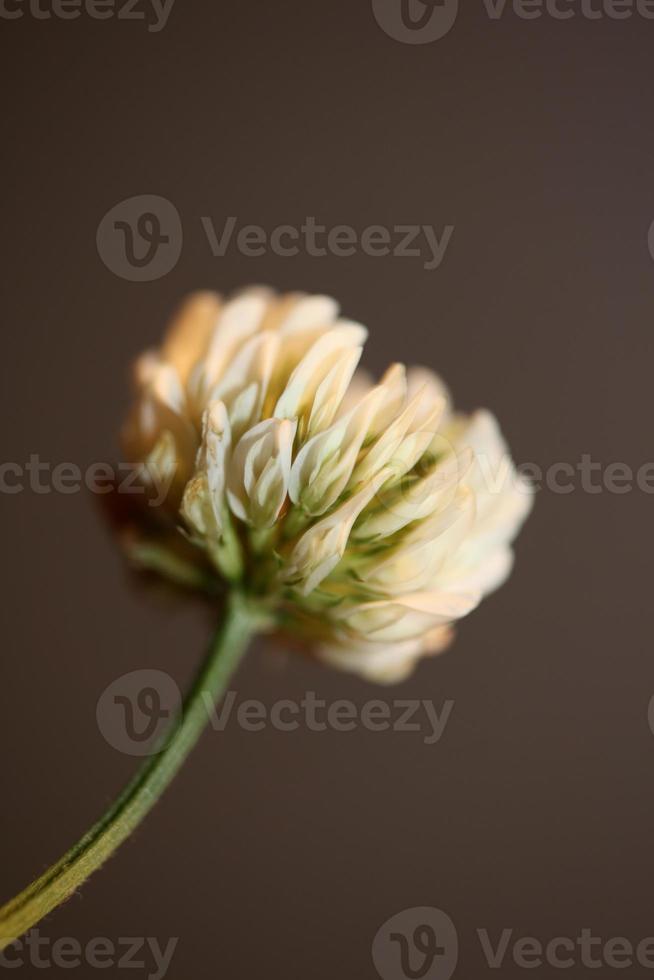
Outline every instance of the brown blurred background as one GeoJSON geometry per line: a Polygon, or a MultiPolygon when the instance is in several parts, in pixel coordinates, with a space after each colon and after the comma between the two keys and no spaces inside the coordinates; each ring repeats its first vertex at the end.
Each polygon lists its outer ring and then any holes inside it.
{"type": "MultiPolygon", "coordinates": [[[[651,457],[654,267],[646,239],[654,217],[653,20],[521,18],[509,9],[494,21],[480,2],[465,2],[450,33],[431,44],[405,44],[382,31],[368,1],[223,3],[177,0],[162,31],[150,33],[143,21],[21,17],[1,20],[4,85],[2,461],[90,462],[117,458],[116,433],[128,403],[128,367],[135,354],[156,341],[172,308],[193,287],[231,290],[252,282],[331,293],[372,331],[363,363],[378,372],[392,359],[428,364],[444,374],[461,408],[492,407],[519,462],[624,462],[636,468],[651,457]],[[419,257],[245,256],[232,244],[223,258],[212,256],[200,217],[272,228],[311,217],[328,226],[423,224],[455,228],[441,267],[427,271],[419,257]],[[152,282],[130,282],[111,272],[96,251],[96,231],[104,214],[126,198],[160,194],[177,208],[183,225],[183,251],[172,272],[152,282]]],[[[169,978],[376,977],[370,943],[384,920],[407,907],[436,906],[452,916],[461,942],[457,977],[488,976],[475,930],[574,939],[585,926],[604,938],[653,936],[651,835],[654,804],[654,742],[647,715],[654,679],[650,633],[652,496],[641,492],[588,494],[578,488],[566,496],[543,489],[518,544],[517,567],[509,584],[460,625],[456,646],[394,691],[292,657],[286,665],[256,648],[232,685],[241,698],[301,698],[308,690],[325,699],[422,698],[456,703],[441,742],[426,746],[420,733],[241,731],[210,732],[148,822],[88,886],[40,928],[47,938],[179,937],[169,978]]],[[[96,726],[96,702],[110,681],[136,668],[162,668],[184,685],[204,651],[210,624],[195,607],[169,606],[135,589],[91,496],[26,492],[1,496],[3,579],[0,709],[3,796],[0,811],[0,899],[8,898],[80,835],[132,773],[136,762],[110,748],[96,726]]],[[[508,956],[501,977],[524,975],[508,956]]],[[[13,976],[43,975],[27,964],[13,976]]],[[[627,977],[652,973],[634,965],[627,977]]]]}

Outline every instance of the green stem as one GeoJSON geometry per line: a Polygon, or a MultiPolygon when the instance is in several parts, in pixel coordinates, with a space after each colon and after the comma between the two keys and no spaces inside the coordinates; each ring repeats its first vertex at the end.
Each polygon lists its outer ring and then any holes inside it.
{"type": "Polygon", "coordinates": [[[178,725],[166,738],[160,751],[148,759],[102,818],[55,864],[17,896],[0,909],[0,951],[14,941],[75,892],[89,876],[101,866],[142,821],[174,777],[199,738],[209,719],[207,695],[215,701],[220,697],[260,623],[255,611],[248,607],[247,600],[238,593],[233,593],[228,600],[226,614],[214,640],[210,651],[185,701],[183,713],[178,725]]]}

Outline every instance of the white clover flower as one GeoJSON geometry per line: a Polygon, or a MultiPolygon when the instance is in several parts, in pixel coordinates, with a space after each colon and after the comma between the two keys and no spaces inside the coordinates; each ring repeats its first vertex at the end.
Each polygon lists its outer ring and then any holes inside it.
{"type": "Polygon", "coordinates": [[[422,655],[443,650],[452,637],[452,625],[506,579],[513,561],[511,543],[533,502],[529,486],[517,475],[494,417],[483,410],[470,417],[453,414],[447,389],[433,373],[393,364],[376,385],[357,368],[367,332],[361,325],[339,318],[336,302],[324,296],[279,295],[252,288],[226,302],[210,292],[191,296],[170,328],[160,350],[143,354],[136,366],[137,399],[124,433],[128,456],[137,463],[147,498],[123,537],[134,563],[212,596],[225,589],[222,614],[208,654],[184,700],[183,709],[132,780],[99,821],[59,861],[0,909],[0,951],[78,890],[145,817],[179,769],[209,721],[207,705],[220,699],[253,635],[276,627],[305,639],[323,660],[377,682],[403,679],[422,655]]]}
{"type": "MultiPolygon", "coordinates": [[[[337,304],[326,296],[278,295],[263,289],[250,289],[226,301],[209,292],[191,295],[171,326],[159,351],[146,353],[136,364],[137,400],[125,433],[130,458],[143,462],[143,477],[170,489],[158,513],[162,526],[174,527],[194,545],[198,560],[208,559],[215,577],[249,592],[277,614],[284,627],[305,637],[324,660],[380,682],[403,679],[421,655],[441,651],[451,638],[451,625],[506,579],[512,564],[511,543],[533,502],[530,487],[517,475],[494,417],[483,410],[469,417],[453,414],[447,389],[432,372],[393,364],[376,385],[357,368],[367,334],[365,327],[339,317],[337,304]]],[[[144,563],[157,551],[139,552],[144,563]]]]}

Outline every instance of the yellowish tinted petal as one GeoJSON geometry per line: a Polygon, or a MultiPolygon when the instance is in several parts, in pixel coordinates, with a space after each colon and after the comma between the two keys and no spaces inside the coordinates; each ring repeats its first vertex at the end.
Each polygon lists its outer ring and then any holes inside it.
{"type": "Polygon", "coordinates": [[[206,352],[211,336],[217,325],[222,303],[221,297],[215,293],[207,291],[192,293],[183,304],[174,318],[164,338],[160,354],[164,360],[170,362],[177,372],[183,384],[185,384],[193,367],[206,352]]]}

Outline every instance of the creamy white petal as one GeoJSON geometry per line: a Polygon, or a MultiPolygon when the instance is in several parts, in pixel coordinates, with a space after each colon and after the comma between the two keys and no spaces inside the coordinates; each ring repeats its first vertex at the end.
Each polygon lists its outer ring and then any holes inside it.
{"type": "Polygon", "coordinates": [[[318,656],[329,665],[358,675],[367,680],[382,684],[396,684],[407,678],[414,669],[418,660],[425,656],[442,652],[450,644],[453,634],[451,628],[446,625],[433,628],[421,637],[395,643],[377,643],[354,637],[347,633],[337,634],[333,643],[322,643],[317,650],[318,656]]]}
{"type": "Polygon", "coordinates": [[[283,576],[285,581],[298,587],[303,595],[307,595],[315,589],[334,568],[343,556],[352,526],[358,515],[376,492],[374,481],[338,508],[331,514],[316,523],[302,535],[290,554],[283,576]]]}
{"type": "Polygon", "coordinates": [[[438,585],[443,588],[457,592],[476,592],[484,596],[500,587],[510,575],[514,561],[514,554],[510,547],[503,545],[485,555],[481,555],[476,561],[470,561],[465,543],[453,562],[448,565],[446,569],[437,576],[438,585]]]}
{"type": "Polygon", "coordinates": [[[336,502],[348,483],[360,449],[369,431],[369,427],[384,396],[384,389],[379,386],[365,396],[362,402],[324,432],[318,434],[309,440],[300,450],[293,464],[289,488],[291,499],[309,514],[316,516],[323,514],[336,502]]]}
{"type": "Polygon", "coordinates": [[[361,517],[353,530],[353,538],[361,541],[389,537],[407,525],[424,519],[443,508],[453,497],[458,487],[465,479],[473,460],[472,450],[467,448],[457,455],[448,456],[423,478],[418,477],[382,488],[373,502],[374,506],[368,509],[361,517]]]}
{"type": "Polygon", "coordinates": [[[269,304],[269,296],[265,291],[253,290],[244,293],[226,303],[222,310],[216,327],[210,340],[205,357],[196,366],[189,377],[189,392],[196,409],[206,404],[208,394],[222,377],[224,373],[241,348],[259,329],[269,304]]]}
{"type": "Polygon", "coordinates": [[[190,478],[199,441],[198,432],[187,417],[185,397],[176,368],[157,359],[149,358],[141,366],[142,375],[147,379],[123,431],[122,436],[126,452],[131,461],[145,461],[144,476],[147,481],[169,486],[171,499],[178,504],[186,481],[190,478]]]}
{"type": "Polygon", "coordinates": [[[393,549],[388,557],[377,558],[361,568],[360,573],[362,579],[368,587],[392,594],[410,593],[426,589],[437,573],[455,554],[469,532],[475,517],[474,496],[466,487],[460,487],[452,501],[429,518],[416,524],[414,529],[393,549]]]}
{"type": "Polygon", "coordinates": [[[423,367],[409,367],[407,371],[407,382],[409,398],[413,396],[416,391],[423,390],[427,396],[424,403],[426,413],[429,403],[437,401],[444,403],[443,421],[447,420],[451,412],[451,396],[448,388],[440,377],[432,371],[423,367]]]}
{"type": "Polygon", "coordinates": [[[324,334],[314,343],[293,371],[283,392],[278,400],[273,413],[277,418],[298,418],[304,414],[310,413],[317,390],[332,368],[348,350],[360,348],[366,337],[366,330],[358,324],[350,323],[341,323],[324,334]]]}
{"type": "Polygon", "coordinates": [[[162,362],[153,369],[149,379],[148,390],[161,405],[165,405],[174,412],[180,415],[185,411],[185,397],[180,378],[175,368],[171,365],[162,362]]]}
{"type": "Polygon", "coordinates": [[[280,343],[278,334],[270,330],[257,334],[245,343],[219,381],[208,394],[210,400],[220,399],[225,403],[229,411],[235,438],[239,438],[245,430],[260,421],[262,410],[280,343]]]}
{"type": "Polygon", "coordinates": [[[203,435],[201,447],[198,454],[197,469],[195,477],[188,483],[182,503],[181,510],[189,525],[200,535],[209,537],[217,541],[222,534],[224,498],[226,479],[226,467],[231,441],[231,435],[228,415],[224,403],[216,402],[205,413],[203,420],[203,435]]]}
{"type": "Polygon", "coordinates": [[[231,430],[228,414],[224,403],[216,401],[205,414],[203,438],[204,467],[207,473],[209,491],[211,495],[212,505],[218,522],[221,514],[226,482],[226,465],[231,446],[231,430]]]}
{"type": "Polygon", "coordinates": [[[380,600],[361,604],[349,610],[336,610],[335,618],[371,641],[386,643],[402,642],[421,636],[434,627],[449,623],[466,615],[478,604],[480,596],[476,593],[458,594],[433,590],[429,592],[416,593],[387,600],[380,600]]]}
{"type": "Polygon", "coordinates": [[[418,413],[422,406],[424,391],[419,391],[409,402],[406,407],[379,436],[356,467],[352,475],[351,482],[354,486],[373,476],[384,467],[390,468],[394,479],[398,479],[414,466],[431,441],[431,433],[435,430],[444,407],[444,402],[437,402],[431,406],[431,411],[426,422],[420,424],[426,432],[417,431],[414,425],[418,413]]]}
{"type": "Polygon", "coordinates": [[[300,296],[279,326],[280,331],[286,342],[290,341],[293,335],[328,327],[336,320],[339,312],[339,304],[330,297],[321,295],[313,296],[300,296]]]}
{"type": "Polygon", "coordinates": [[[242,436],[235,448],[231,459],[227,484],[227,494],[230,507],[235,516],[257,528],[267,528],[274,524],[286,499],[291,465],[292,446],[297,424],[295,420],[267,419],[252,428],[242,436]]]}
{"type": "Polygon", "coordinates": [[[309,437],[329,427],[335,418],[351,380],[362,353],[363,347],[355,347],[342,354],[318,387],[313,402],[309,420],[307,433],[309,437]]]}
{"type": "Polygon", "coordinates": [[[281,301],[280,305],[283,309],[283,315],[275,319],[276,327],[279,333],[281,344],[270,387],[269,400],[266,404],[269,415],[273,414],[275,405],[284,390],[293,371],[317,341],[336,326],[346,321],[338,320],[338,304],[327,296],[306,296],[296,295],[281,301]]]}
{"type": "Polygon", "coordinates": [[[370,372],[359,367],[356,371],[346,392],[339,408],[336,418],[339,418],[346,414],[360,402],[372,389],[376,385],[370,372]]]}
{"type": "Polygon", "coordinates": [[[384,391],[385,396],[370,424],[368,435],[370,439],[374,438],[386,429],[406,404],[408,393],[406,374],[406,370],[403,364],[395,363],[390,366],[380,380],[379,385],[384,391]]]}

